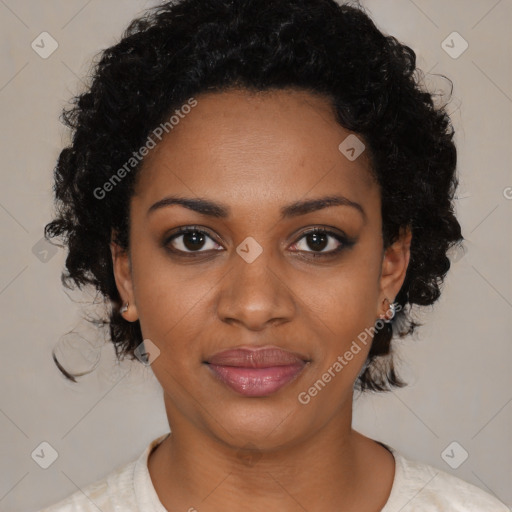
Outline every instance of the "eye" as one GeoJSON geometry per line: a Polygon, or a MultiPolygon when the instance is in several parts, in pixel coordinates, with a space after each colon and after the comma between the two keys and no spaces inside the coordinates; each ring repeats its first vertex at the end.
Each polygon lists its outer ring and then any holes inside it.
{"type": "Polygon", "coordinates": [[[194,226],[189,226],[187,227],[179,228],[175,233],[165,239],[163,245],[174,253],[196,253],[207,252],[213,250],[218,250],[219,245],[211,238],[207,232],[194,226]]]}
{"type": "Polygon", "coordinates": [[[354,241],[341,234],[322,228],[313,228],[313,229],[306,231],[292,247],[297,248],[301,252],[311,253],[313,257],[324,256],[331,256],[338,253],[345,248],[354,245],[354,241]],[[313,249],[312,251],[307,251],[307,246],[313,249]],[[306,249],[300,249],[301,243],[302,241],[302,247],[306,247],[306,249]]]}
{"type": "MultiPolygon", "coordinates": [[[[298,252],[304,252],[313,257],[327,257],[336,255],[344,249],[353,246],[355,241],[342,234],[323,228],[316,227],[303,233],[299,240],[292,245],[292,249],[298,252]],[[308,247],[313,250],[307,250],[308,247]]],[[[222,246],[216,243],[207,231],[196,226],[186,226],[178,229],[164,240],[162,244],[165,248],[174,254],[185,256],[194,256],[197,254],[223,250],[222,246]]]]}

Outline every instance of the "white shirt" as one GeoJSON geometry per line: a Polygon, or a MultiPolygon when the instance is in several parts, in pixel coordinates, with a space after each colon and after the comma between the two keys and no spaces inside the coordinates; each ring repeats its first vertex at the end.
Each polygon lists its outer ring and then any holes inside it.
{"type": "MultiPolygon", "coordinates": [[[[380,512],[510,512],[508,507],[489,494],[477,487],[429,465],[407,459],[391,447],[385,445],[395,457],[395,475],[390,495],[386,504],[380,512]]],[[[78,491],[51,507],[40,510],[40,512],[114,512],[168,512],[161,503],[152,483],[147,464],[149,455],[154,448],[170,434],[165,434],[152,441],[138,459],[118,468],[101,480],[97,481],[78,491]]]]}

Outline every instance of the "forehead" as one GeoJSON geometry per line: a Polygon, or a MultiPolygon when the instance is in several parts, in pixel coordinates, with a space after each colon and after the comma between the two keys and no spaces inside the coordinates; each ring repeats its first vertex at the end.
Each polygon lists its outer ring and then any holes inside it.
{"type": "Polygon", "coordinates": [[[179,116],[179,122],[145,158],[135,191],[137,196],[148,201],[160,199],[165,193],[181,193],[190,196],[213,196],[228,203],[235,202],[241,198],[280,203],[310,195],[339,192],[361,201],[376,185],[371,177],[369,157],[365,151],[352,162],[338,147],[351,133],[336,122],[330,101],[326,97],[305,91],[289,89],[257,92],[235,90],[203,94],[196,96],[197,104],[187,113],[179,116]]]}

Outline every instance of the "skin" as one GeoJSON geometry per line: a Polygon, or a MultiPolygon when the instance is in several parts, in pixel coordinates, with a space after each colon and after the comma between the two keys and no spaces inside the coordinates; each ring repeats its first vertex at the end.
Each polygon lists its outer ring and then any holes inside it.
{"type": "Polygon", "coordinates": [[[386,297],[392,302],[403,284],[410,255],[411,230],[402,231],[398,241],[383,251],[380,189],[371,176],[367,151],[351,162],[337,147],[351,133],[337,124],[327,98],[304,91],[287,89],[256,94],[241,89],[200,95],[197,106],[149,153],[140,172],[130,207],[130,249],[127,253],[111,243],[116,283],[123,301],[130,302],[124,318],[131,322],[139,320],[144,338],[152,341],[161,352],[151,366],[162,387],[171,434],[149,457],[148,468],[159,499],[168,510],[326,511],[377,512],[387,503],[394,476],[394,458],[385,448],[351,428],[353,386],[370,349],[370,342],[306,405],[298,401],[299,392],[307,391],[367,327],[371,327],[387,309],[386,297]],[[273,345],[306,355],[311,360],[297,378],[268,397],[243,397],[215,379],[203,361],[217,351],[243,345],[256,346],[273,345]],[[191,198],[201,197],[229,207],[230,213],[226,218],[209,217],[176,204],[147,213],[151,205],[171,194],[191,198]],[[349,205],[337,205],[283,220],[279,210],[292,202],[340,194],[361,205],[366,215],[349,205]],[[203,246],[186,246],[182,235],[166,246],[200,255],[196,258],[175,256],[162,245],[175,228],[196,225],[209,232],[203,246]],[[329,234],[324,249],[302,234],[312,227],[333,228],[356,240],[333,257],[313,257],[337,249],[341,244],[329,234]],[[264,251],[249,264],[235,250],[248,237],[254,238],[264,251]]]}

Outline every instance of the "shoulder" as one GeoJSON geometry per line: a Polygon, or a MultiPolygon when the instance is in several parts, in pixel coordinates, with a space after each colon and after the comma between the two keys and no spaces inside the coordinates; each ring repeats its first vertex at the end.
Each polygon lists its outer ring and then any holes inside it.
{"type": "Polygon", "coordinates": [[[395,473],[395,478],[390,496],[386,505],[381,512],[394,512],[398,510],[405,512],[510,512],[509,508],[495,497],[476,486],[427,464],[405,458],[402,454],[392,448],[387,447],[394,455],[396,464],[395,473]]]}
{"type": "Polygon", "coordinates": [[[141,510],[147,511],[152,510],[159,512],[166,512],[159,502],[151,481],[147,466],[147,460],[151,451],[170,434],[164,434],[150,442],[138,459],[118,467],[105,477],[75,492],[59,502],[49,507],[40,510],[39,512],[98,512],[98,509],[102,512],[137,512],[141,510]]]}
{"type": "Polygon", "coordinates": [[[99,509],[103,512],[113,512],[119,510],[127,511],[136,509],[128,508],[134,504],[133,487],[133,477],[136,461],[134,461],[117,468],[102,479],[98,480],[75,492],[59,502],[49,507],[40,510],[39,512],[98,512],[99,509]],[[121,504],[122,508],[118,509],[121,504]]]}

